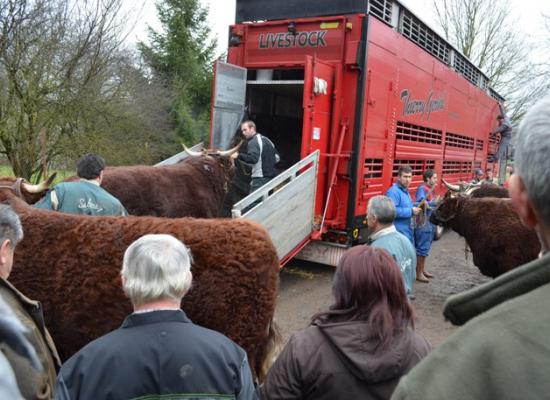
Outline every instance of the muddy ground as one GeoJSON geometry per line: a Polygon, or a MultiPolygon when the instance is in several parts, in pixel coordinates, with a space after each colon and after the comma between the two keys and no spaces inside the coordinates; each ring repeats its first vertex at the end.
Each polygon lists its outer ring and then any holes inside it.
{"type": "MultiPolygon", "coordinates": [[[[416,330],[429,340],[433,346],[437,346],[457,328],[444,320],[442,314],[443,303],[448,296],[465,290],[484,282],[489,279],[480,274],[478,269],[473,265],[470,253],[467,260],[465,254],[465,244],[462,238],[452,231],[447,231],[439,241],[434,242],[427,264],[426,269],[436,275],[429,284],[416,282],[413,292],[416,298],[413,302],[416,314],[416,330]]],[[[331,280],[335,268],[296,260],[288,264],[281,273],[280,293],[278,299],[276,311],[276,320],[282,332],[285,342],[291,334],[307,326],[312,315],[327,308],[331,303],[331,280]]]]}

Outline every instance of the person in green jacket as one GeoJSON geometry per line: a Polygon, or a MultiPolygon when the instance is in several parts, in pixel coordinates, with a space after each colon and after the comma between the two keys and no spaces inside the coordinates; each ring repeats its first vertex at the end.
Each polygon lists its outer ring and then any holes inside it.
{"type": "Polygon", "coordinates": [[[510,181],[510,197],[523,222],[538,231],[543,250],[539,258],[504,274],[494,280],[466,292],[450,297],[444,305],[444,316],[455,325],[465,325],[459,329],[400,381],[392,399],[420,399],[425,400],[438,399],[545,399],[550,397],[550,380],[547,375],[550,362],[550,319],[547,314],[550,298],[550,210],[550,95],[536,104],[525,116],[520,126],[515,149],[515,172],[510,181]]]}
{"type": "Polygon", "coordinates": [[[77,174],[80,180],[73,182],[63,182],[58,184],[43,197],[40,201],[34,205],[38,208],[59,211],[74,214],[88,215],[113,216],[126,216],[128,213],[119,200],[104,189],[100,187],[103,177],[103,172],[105,168],[105,162],[103,158],[94,154],[86,154],[77,162],[77,174]]]}

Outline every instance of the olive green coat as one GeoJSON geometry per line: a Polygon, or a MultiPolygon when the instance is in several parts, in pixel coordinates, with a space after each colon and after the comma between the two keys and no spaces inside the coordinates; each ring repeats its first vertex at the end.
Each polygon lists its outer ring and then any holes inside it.
{"type": "Polygon", "coordinates": [[[30,343],[35,349],[43,368],[41,372],[32,367],[28,359],[16,353],[4,343],[0,343],[0,349],[4,354],[14,371],[19,388],[24,398],[28,400],[39,399],[52,399],[56,375],[56,366],[60,367],[60,361],[51,337],[45,327],[40,303],[27,298],[5,279],[0,278],[0,295],[5,301],[22,323],[28,330],[26,336],[30,343]]]}
{"type": "Polygon", "coordinates": [[[436,349],[401,380],[393,396],[392,400],[415,399],[429,400],[478,399],[544,399],[550,397],[550,381],[549,377],[550,351],[550,253],[543,257],[509,272],[492,281],[461,294],[450,297],[444,307],[444,315],[455,325],[465,324],[436,349]]]}

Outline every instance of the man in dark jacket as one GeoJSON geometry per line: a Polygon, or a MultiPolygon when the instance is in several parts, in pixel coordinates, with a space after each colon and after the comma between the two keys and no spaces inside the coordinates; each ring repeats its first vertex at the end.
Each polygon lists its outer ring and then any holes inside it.
{"type": "Polygon", "coordinates": [[[29,299],[20,292],[7,280],[12,270],[15,247],[23,238],[22,227],[18,216],[9,206],[0,204],[0,296],[9,308],[13,310],[25,330],[25,336],[31,347],[26,349],[15,341],[12,333],[11,340],[0,340],[0,350],[6,358],[14,372],[20,392],[25,399],[49,399],[53,397],[56,369],[61,364],[52,340],[44,324],[44,319],[40,303],[29,299]],[[36,353],[38,363],[32,360],[31,353],[36,353]]]}
{"type": "Polygon", "coordinates": [[[241,129],[244,136],[247,140],[246,152],[235,154],[234,157],[252,167],[251,175],[250,194],[274,178],[277,174],[275,165],[279,160],[279,156],[272,142],[266,137],[256,132],[256,124],[252,121],[248,120],[241,124],[241,129]]]}
{"type": "Polygon", "coordinates": [[[177,239],[169,235],[146,235],[134,242],[125,252],[121,274],[123,288],[135,311],[127,317],[120,328],[90,343],[69,359],[62,367],[58,376],[55,394],[56,399],[86,400],[99,399],[222,398],[244,400],[255,399],[253,382],[245,351],[229,339],[217,332],[193,324],[180,308],[181,301],[192,284],[191,257],[187,248],[177,239]]]}
{"type": "Polygon", "coordinates": [[[108,216],[106,215],[122,216],[126,216],[127,212],[118,199],[113,196],[100,186],[103,179],[103,172],[105,168],[105,162],[102,157],[94,154],[87,154],[80,159],[77,164],[77,174],[80,180],[73,182],[63,182],[58,184],[44,196],[45,197],[35,204],[35,207],[75,214],[108,216]]]}
{"type": "Polygon", "coordinates": [[[510,181],[510,197],[521,219],[529,226],[538,230],[545,254],[539,258],[504,274],[494,280],[463,293],[450,297],[444,305],[444,316],[455,325],[463,325],[420,364],[401,380],[392,398],[396,400],[413,399],[425,400],[500,399],[547,399],[550,392],[550,381],[548,377],[548,366],[550,362],[550,319],[547,314],[550,301],[550,255],[547,250],[550,245],[550,140],[550,95],[538,103],[526,114],[520,126],[516,144],[514,165],[516,170],[510,181]]]}
{"type": "Polygon", "coordinates": [[[497,151],[492,158],[488,159],[489,162],[495,162],[506,157],[507,155],[507,149],[512,137],[512,126],[511,122],[504,109],[504,108],[500,102],[499,107],[500,113],[497,117],[498,122],[499,126],[491,133],[500,135],[500,140],[499,145],[497,151]]]}

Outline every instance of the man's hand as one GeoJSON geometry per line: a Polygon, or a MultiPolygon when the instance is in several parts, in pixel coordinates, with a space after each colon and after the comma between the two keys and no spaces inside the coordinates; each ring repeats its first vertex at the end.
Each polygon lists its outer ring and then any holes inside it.
{"type": "Polygon", "coordinates": [[[239,154],[238,152],[235,152],[231,154],[230,157],[232,160],[236,160],[239,154]]]}
{"type": "Polygon", "coordinates": [[[422,211],[421,208],[417,207],[413,207],[412,209],[413,215],[417,215],[422,211]]]}

